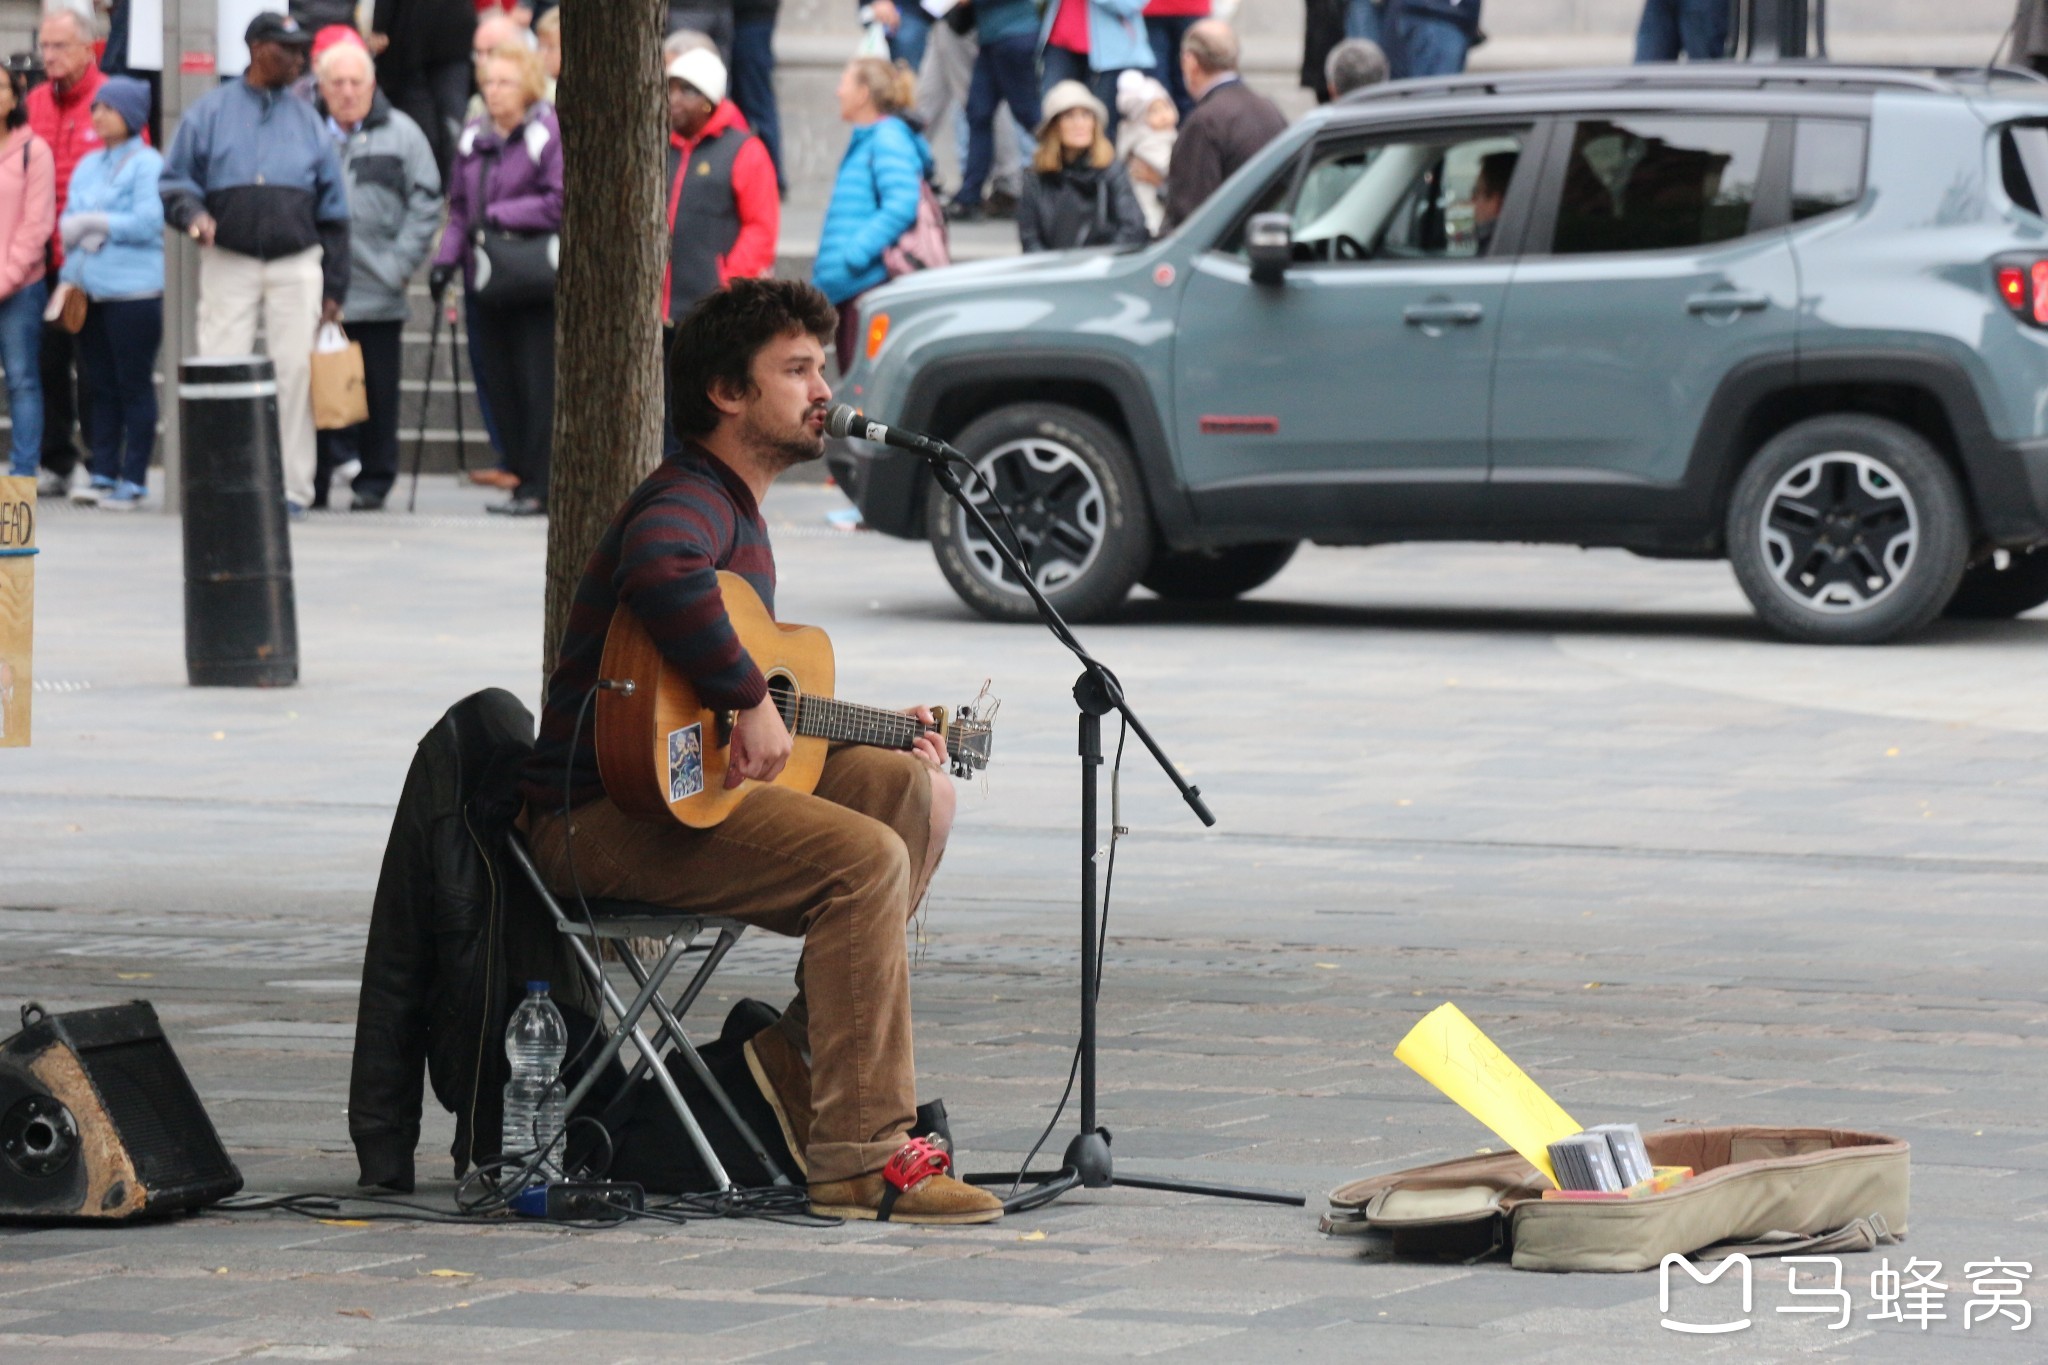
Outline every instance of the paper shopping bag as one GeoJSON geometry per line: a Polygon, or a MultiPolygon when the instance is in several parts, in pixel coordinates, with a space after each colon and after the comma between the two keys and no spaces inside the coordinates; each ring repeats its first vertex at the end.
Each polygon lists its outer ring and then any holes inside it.
{"type": "Polygon", "coordinates": [[[350,427],[368,420],[368,409],[362,352],[359,343],[348,340],[340,326],[330,323],[319,328],[311,361],[311,397],[316,429],[328,430],[350,427]]]}

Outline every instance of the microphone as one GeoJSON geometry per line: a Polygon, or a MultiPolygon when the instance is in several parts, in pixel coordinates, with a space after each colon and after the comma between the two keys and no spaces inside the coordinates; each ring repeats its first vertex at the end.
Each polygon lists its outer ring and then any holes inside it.
{"type": "Polygon", "coordinates": [[[949,458],[953,453],[944,443],[928,436],[872,421],[859,410],[846,403],[837,403],[829,409],[826,427],[828,434],[837,439],[854,438],[930,456],[949,458]]]}

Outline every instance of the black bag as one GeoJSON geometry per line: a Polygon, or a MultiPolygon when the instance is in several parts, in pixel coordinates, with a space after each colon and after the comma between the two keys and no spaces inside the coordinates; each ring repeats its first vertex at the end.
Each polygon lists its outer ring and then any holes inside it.
{"type": "MultiPolygon", "coordinates": [[[[613,1142],[612,1160],[605,1178],[639,1183],[650,1194],[710,1193],[716,1187],[682,1125],[652,1077],[643,1077],[600,1116],[613,1142]]],[[[761,1002],[743,999],[732,1008],[718,1039],[698,1049],[701,1057],[771,1158],[794,1185],[803,1185],[804,1176],[787,1148],[776,1115],[754,1079],[742,1050],[746,1041],[779,1018],[779,1011],[761,1002]]],[[[681,1056],[671,1055],[668,1068],[724,1168],[737,1188],[761,1188],[773,1183],[768,1173],[681,1056]]],[[[943,1099],[919,1105],[911,1136],[939,1136],[951,1150],[952,1141],[943,1099]]],[[[571,1144],[571,1162],[586,1156],[585,1143],[571,1144]]]]}
{"type": "MultiPolygon", "coordinates": [[[[479,225],[474,234],[474,294],[479,301],[499,308],[551,302],[555,294],[560,240],[557,233],[518,232],[479,225]]],[[[488,182],[501,152],[493,152],[480,178],[478,212],[480,217],[489,203],[488,182]]]]}

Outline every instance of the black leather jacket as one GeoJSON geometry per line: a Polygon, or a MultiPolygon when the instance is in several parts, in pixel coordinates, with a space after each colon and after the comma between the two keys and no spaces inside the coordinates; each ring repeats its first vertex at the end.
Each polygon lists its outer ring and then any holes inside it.
{"type": "Polygon", "coordinates": [[[497,1156],[507,1063],[501,1039],[525,979],[550,979],[557,999],[581,1000],[544,908],[504,854],[504,836],[519,811],[518,775],[533,746],[533,716],[511,693],[491,688],[456,703],[421,740],[400,797],[374,900],[363,971],[349,1100],[349,1132],[358,1152],[361,1185],[412,1191],[423,1094],[423,1063],[440,1104],[455,1114],[454,1174],[497,1156]]]}

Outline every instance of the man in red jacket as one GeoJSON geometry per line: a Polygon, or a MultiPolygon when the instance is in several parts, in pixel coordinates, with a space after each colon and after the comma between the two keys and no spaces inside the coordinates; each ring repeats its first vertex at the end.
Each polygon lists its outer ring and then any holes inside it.
{"type": "MultiPolygon", "coordinates": [[[[60,221],[65,210],[72,171],[79,160],[102,145],[91,121],[91,102],[106,79],[96,64],[89,5],[81,10],[54,7],[41,22],[38,39],[47,81],[28,92],[25,114],[34,133],[51,147],[54,160],[56,214],[60,221]]],[[[87,406],[82,377],[74,390],[76,349],[74,336],[52,322],[43,328],[39,370],[45,401],[45,425],[41,449],[42,497],[63,497],[80,458],[71,433],[80,426],[87,406]]],[[[62,242],[53,231],[50,248],[51,273],[63,260],[62,242]]]]}
{"type": "MultiPolygon", "coordinates": [[[[734,278],[769,277],[773,272],[779,235],[780,199],[773,160],[734,103],[726,98],[727,70],[715,51],[695,48],[678,55],[667,69],[667,96],[671,130],[668,158],[670,183],[667,203],[670,255],[662,292],[665,347],[673,338],[674,325],[701,299],[725,287],[734,278]]],[[[665,446],[675,442],[665,425],[665,446]]]]}

